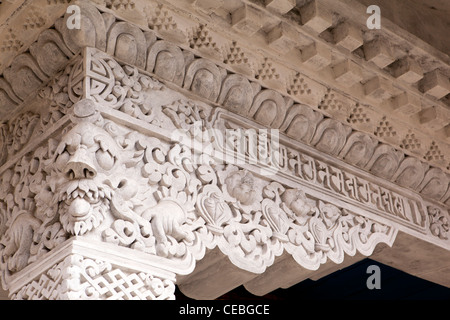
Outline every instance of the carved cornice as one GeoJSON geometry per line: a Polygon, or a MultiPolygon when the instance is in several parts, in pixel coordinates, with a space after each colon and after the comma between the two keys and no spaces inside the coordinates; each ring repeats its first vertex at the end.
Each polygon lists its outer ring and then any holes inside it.
{"type": "MultiPolygon", "coordinates": [[[[342,262],[344,254],[354,255],[357,251],[369,255],[380,241],[391,245],[397,232],[396,228],[345,208],[312,197],[307,188],[297,189],[263,177],[234,165],[217,163],[212,158],[197,165],[190,149],[182,145],[157,138],[159,129],[145,123],[133,122],[134,130],[105,119],[117,117],[117,111],[99,106],[98,113],[93,110],[94,103],[84,99],[74,105],[74,126],[49,149],[43,146],[3,174],[2,189],[9,193],[5,197],[8,202],[2,212],[4,233],[0,241],[2,282],[8,289],[30,267],[55,254],[67,239],[77,236],[94,241],[102,241],[166,259],[178,266],[191,265],[190,261],[202,259],[208,249],[218,248],[238,267],[254,273],[261,273],[285,250],[292,255],[299,264],[309,269],[316,269],[329,259],[337,263],[342,262]],[[139,126],[148,134],[140,134],[135,129],[139,126]]],[[[17,297],[31,297],[26,291],[35,290],[36,282],[22,288],[17,297]]],[[[64,263],[53,268],[66,268],[64,263]]],[[[54,280],[55,286],[60,282],[59,278],[54,280]]]]}
{"type": "MultiPolygon", "coordinates": [[[[449,154],[446,99],[442,98],[440,102],[418,90],[424,88],[431,93],[445,93],[447,89],[448,67],[445,56],[434,51],[416,39],[414,49],[405,37],[393,34],[389,22],[379,31],[365,31],[365,20],[354,15],[347,17],[352,10],[345,10],[347,4],[324,0],[317,0],[317,10],[312,12],[311,21],[299,23],[302,12],[307,8],[293,6],[289,1],[272,1],[264,8],[257,2],[246,1],[242,3],[226,4],[220,1],[193,1],[179,2],[174,5],[164,2],[157,3],[136,1],[126,6],[118,2],[104,2],[99,0],[94,2],[102,6],[103,18],[109,26],[112,20],[110,13],[136,23],[144,32],[150,29],[160,37],[177,43],[183,48],[214,61],[229,70],[252,78],[251,80],[290,96],[297,101],[308,105],[325,114],[394,146],[409,155],[416,156],[448,172],[449,154]],[[365,61],[364,51],[375,52],[374,62],[388,59],[385,53],[389,51],[396,61],[382,70],[371,61],[365,61]],[[329,26],[330,10],[340,17],[337,21],[346,21],[337,26],[335,21],[319,35],[313,22],[321,21],[329,26]],[[374,38],[387,39],[396,46],[392,50],[384,40],[373,42],[374,38]],[[354,42],[360,46],[349,51],[345,44],[354,42]],[[252,43],[248,44],[248,31],[252,34],[252,43]],[[276,8],[281,6],[287,11],[277,12],[276,8]],[[418,82],[423,70],[426,78],[418,82]],[[282,54],[276,49],[279,45],[283,48],[282,54]],[[284,55],[285,47],[293,49],[284,55]],[[347,87],[355,79],[356,85],[347,87]],[[226,20],[235,15],[235,20],[226,20]],[[337,37],[342,33],[348,37],[337,37]],[[196,18],[192,18],[192,9],[196,18]],[[422,66],[416,66],[419,60],[422,66]]],[[[20,99],[7,83],[2,84],[3,104],[10,110],[20,99]]],[[[65,34],[71,50],[75,50],[80,47],[72,44],[81,40],[65,34]]],[[[99,26],[99,34],[99,49],[103,49],[105,26],[99,26]]],[[[60,7],[47,11],[52,13],[51,22],[56,19],[55,12],[63,12],[60,7]]],[[[57,66],[57,62],[54,66],[41,66],[43,70],[57,66]]],[[[93,19],[93,15],[85,13],[88,19],[93,19]]],[[[58,5],[47,0],[47,5],[58,5]]],[[[20,52],[28,50],[26,44],[20,52]]],[[[26,6],[18,11],[26,11],[26,6]]],[[[357,5],[353,8],[364,9],[357,5]]],[[[24,65],[19,63],[17,69],[24,65]]]]}
{"type": "MultiPolygon", "coordinates": [[[[153,30],[120,20],[111,12],[117,8],[121,15],[138,7],[108,4],[109,9],[99,9],[85,2],[81,5],[83,18],[92,27],[75,32],[66,28],[65,17],[56,21],[55,28],[43,31],[27,52],[16,57],[0,82],[0,102],[9,103],[8,118],[0,127],[0,264],[3,286],[10,288],[17,298],[52,297],[39,289],[39,283],[49,280],[55,288],[68,278],[60,278],[55,270],[66,269],[68,262],[80,268],[74,276],[81,287],[99,277],[110,278],[109,272],[122,272],[115,262],[102,261],[100,265],[89,257],[72,252],[58,253],[75,239],[121,247],[178,267],[173,274],[185,274],[212,249],[220,250],[239,269],[262,274],[282,253],[287,253],[303,268],[314,270],[328,261],[342,262],[344,255],[371,254],[378,243],[392,244],[399,230],[448,249],[450,189],[448,173],[386,142],[393,135],[390,118],[384,115],[375,131],[368,133],[364,128],[370,108],[339,93],[298,72],[293,74],[287,87],[279,87],[281,75],[270,59],[264,59],[256,73],[242,66],[258,55],[244,52],[232,41],[225,61],[206,24],[200,23],[183,45],[164,40],[165,30],[172,41],[181,38],[178,25],[168,18],[170,5],[157,7],[164,20],[152,19],[153,30]],[[25,285],[21,276],[46,260],[47,275],[37,274],[25,285]],[[344,112],[346,102],[353,106],[351,115],[344,112]],[[84,269],[89,265],[99,272],[94,275],[84,269]],[[261,149],[251,150],[251,138],[261,149]],[[155,27],[164,22],[170,26],[155,27]]],[[[138,268],[131,275],[144,283],[142,294],[156,298],[146,291],[150,274],[138,268]]],[[[170,275],[163,296],[171,297],[173,280],[170,275]]],[[[91,287],[82,292],[102,293],[91,287]]]]}

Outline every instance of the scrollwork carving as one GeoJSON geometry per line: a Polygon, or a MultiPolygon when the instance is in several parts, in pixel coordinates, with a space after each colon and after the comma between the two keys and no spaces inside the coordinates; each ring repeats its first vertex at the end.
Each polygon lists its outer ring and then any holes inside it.
{"type": "MultiPolygon", "coordinates": [[[[10,172],[12,178],[5,189],[13,194],[1,203],[2,214],[7,222],[8,235],[1,239],[4,260],[2,264],[3,278],[6,283],[10,276],[72,236],[84,236],[177,261],[203,258],[206,248],[218,247],[239,267],[252,272],[262,272],[286,249],[299,263],[311,269],[329,259],[339,263],[344,251],[353,255],[360,242],[369,254],[379,240],[390,244],[394,228],[365,229],[365,224],[380,225],[372,221],[345,211],[331,204],[316,200],[300,190],[288,188],[276,181],[269,181],[233,165],[217,164],[213,161],[194,162],[191,148],[175,143],[144,135],[105,119],[95,109],[97,104],[90,100],[81,100],[73,106],[72,127],[61,135],[59,142],[40,147],[32,156],[27,157],[10,172]],[[15,216],[22,212],[11,210],[8,201],[15,201],[12,207],[25,210],[30,218],[17,220],[28,222],[15,229],[25,232],[28,243],[14,243],[8,232],[16,232],[10,227],[15,216]]],[[[183,109],[168,107],[180,121],[179,127],[188,129],[191,122],[185,119],[199,115],[194,108],[183,109]]]]}
{"type": "Polygon", "coordinates": [[[448,235],[450,228],[448,210],[446,214],[445,211],[433,206],[428,206],[428,213],[430,220],[430,230],[433,235],[441,239],[448,240],[448,235]]]}
{"type": "Polygon", "coordinates": [[[136,118],[149,122],[153,120],[151,101],[151,95],[153,91],[158,91],[163,88],[162,84],[150,77],[139,72],[137,68],[126,65],[122,66],[112,59],[101,53],[90,55],[90,61],[92,66],[88,72],[90,86],[88,96],[97,102],[115,109],[117,109],[136,118]]]}
{"type": "MultiPolygon", "coordinates": [[[[440,209],[428,209],[428,215],[423,213],[419,197],[406,197],[403,192],[377,184],[375,180],[357,170],[347,170],[345,164],[334,165],[326,155],[315,160],[313,148],[296,150],[293,139],[306,143],[327,154],[337,156],[346,162],[439,201],[447,199],[449,178],[442,170],[428,167],[415,158],[404,158],[404,154],[335,120],[327,118],[306,105],[294,104],[292,100],[273,90],[264,88],[240,75],[227,73],[221,66],[193,54],[125,22],[119,22],[109,13],[102,13],[87,3],[82,11],[83,30],[70,32],[64,25],[67,17],[56,22],[56,29],[43,32],[28,53],[19,55],[0,81],[0,102],[3,114],[13,109],[57,72],[61,71],[39,93],[40,98],[50,103],[50,110],[39,113],[26,112],[0,125],[0,165],[5,164],[10,156],[16,156],[0,174],[0,245],[2,281],[7,283],[12,275],[22,270],[70,237],[88,237],[176,261],[202,258],[206,250],[217,247],[239,267],[254,272],[262,272],[285,250],[304,266],[313,270],[328,260],[341,263],[344,253],[352,255],[357,251],[369,255],[379,241],[391,244],[396,233],[395,223],[448,240],[448,215],[440,209]],[[231,164],[219,165],[205,155],[200,163],[195,161],[193,148],[161,138],[161,133],[149,136],[154,129],[150,126],[139,132],[143,122],[161,127],[166,131],[175,128],[189,131],[196,140],[194,123],[199,122],[208,129],[218,111],[205,103],[190,100],[159,82],[146,71],[186,89],[207,102],[213,102],[265,126],[279,129],[292,139],[283,149],[285,160],[281,179],[274,181],[252,171],[252,166],[242,168],[231,164]],[[42,134],[65,115],[71,123],[49,135],[48,143],[38,142],[37,148],[18,154],[33,136],[42,134]],[[95,109],[96,103],[123,113],[140,120],[126,126],[129,117],[118,124],[95,109]],[[107,54],[88,48],[85,55],[68,62],[75,53],[87,46],[96,47],[124,61],[120,63],[107,54]],[[339,198],[349,205],[341,207],[315,197],[321,191],[327,192],[327,199],[339,198]],[[369,218],[378,214],[395,224],[389,226],[369,218]],[[42,52],[51,54],[55,63],[49,66],[42,52]],[[165,122],[155,122],[155,113],[165,116],[165,122]],[[309,186],[315,190],[314,196],[308,193],[309,186]]],[[[91,277],[109,277],[112,266],[76,257],[68,262],[81,269],[66,277],[73,280],[84,272],[91,277]]],[[[141,273],[138,278],[152,288],[152,297],[159,297],[171,284],[141,273]]],[[[99,297],[98,288],[84,288],[76,297],[99,297]]],[[[57,282],[62,265],[47,273],[47,280],[57,282]]],[[[228,113],[228,123],[233,128],[233,115],[228,113]]],[[[32,297],[22,290],[16,297],[32,297]]]]}
{"type": "Polygon", "coordinates": [[[133,300],[137,299],[144,300],[174,300],[174,295],[175,285],[171,279],[160,278],[147,273],[136,273],[125,270],[115,266],[108,262],[86,258],[80,255],[70,255],[61,262],[55,265],[38,279],[30,282],[11,297],[16,300],[32,299],[35,300],[52,300],[56,299],[65,300],[97,300],[102,299],[133,300]]]}
{"type": "Polygon", "coordinates": [[[224,233],[223,226],[226,224],[232,219],[232,213],[230,208],[226,202],[220,189],[216,186],[208,184],[202,188],[202,191],[198,198],[197,203],[197,207],[200,213],[205,220],[207,226],[210,231],[215,234],[220,235],[224,233]]]}
{"type": "Polygon", "coordinates": [[[185,62],[183,54],[180,48],[165,41],[159,40],[154,43],[149,49],[147,60],[146,70],[155,74],[163,79],[167,80],[176,84],[181,87],[182,86],[185,74],[185,62]]]}
{"type": "Polygon", "coordinates": [[[336,263],[342,262],[345,253],[353,256],[357,250],[362,253],[368,255],[373,251],[375,244],[380,241],[387,242],[391,242],[395,232],[392,228],[361,216],[355,215],[345,210],[319,200],[313,207],[306,205],[304,194],[294,191],[300,197],[295,201],[300,201],[302,210],[295,221],[288,233],[290,241],[286,246],[286,250],[291,253],[296,261],[303,266],[313,270],[329,259],[336,263]]]}

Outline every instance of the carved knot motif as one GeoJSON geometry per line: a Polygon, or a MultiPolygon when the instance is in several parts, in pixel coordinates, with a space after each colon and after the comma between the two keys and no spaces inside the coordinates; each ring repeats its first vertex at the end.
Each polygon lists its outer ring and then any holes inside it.
{"type": "MultiPolygon", "coordinates": [[[[219,248],[237,266],[252,272],[262,272],[286,249],[302,266],[313,269],[330,259],[341,263],[344,253],[353,254],[358,250],[369,255],[378,242],[392,243],[395,229],[318,200],[299,188],[292,188],[256,175],[235,165],[218,163],[204,155],[204,161],[194,162],[192,147],[148,136],[103,118],[92,100],[81,100],[72,107],[71,124],[60,133],[61,138],[57,141],[53,139],[28,155],[0,176],[0,231],[5,233],[0,239],[2,281],[7,284],[9,277],[72,236],[84,236],[177,261],[200,260],[208,249],[219,248]]],[[[196,118],[197,112],[187,108],[186,115],[196,118]]]]}

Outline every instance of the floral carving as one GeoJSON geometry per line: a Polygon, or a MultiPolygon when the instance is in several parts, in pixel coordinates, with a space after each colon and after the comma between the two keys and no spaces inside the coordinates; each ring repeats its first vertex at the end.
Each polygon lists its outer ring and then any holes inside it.
{"type": "Polygon", "coordinates": [[[448,239],[448,233],[450,229],[449,219],[448,218],[448,213],[447,215],[440,209],[436,207],[429,207],[428,212],[430,220],[430,230],[433,235],[440,238],[445,240],[448,239]]]}
{"type": "Polygon", "coordinates": [[[288,189],[282,194],[281,198],[283,202],[283,209],[288,213],[290,217],[296,220],[300,219],[300,221],[309,214],[312,210],[314,206],[309,199],[308,199],[303,191],[298,189],[288,189]]]}
{"type": "Polygon", "coordinates": [[[122,66],[112,59],[107,56],[103,53],[98,53],[90,56],[91,62],[93,66],[88,73],[90,86],[89,97],[101,104],[124,112],[134,117],[150,122],[153,118],[151,111],[151,95],[152,91],[158,91],[162,89],[162,84],[150,77],[139,72],[137,68],[132,66],[126,65],[122,66]]]}
{"type": "MultiPolygon", "coordinates": [[[[156,38],[155,33],[116,19],[111,13],[102,13],[92,6],[83,4],[83,20],[93,26],[76,33],[64,31],[64,20],[59,20],[51,30],[41,34],[33,49],[18,56],[0,81],[2,112],[6,115],[50,79],[49,84],[38,93],[39,99],[48,102],[49,108],[41,113],[26,112],[0,125],[0,166],[0,170],[0,264],[3,283],[70,237],[87,237],[177,261],[203,258],[206,249],[219,248],[238,267],[254,272],[263,272],[285,249],[299,263],[311,270],[328,261],[342,262],[344,253],[354,255],[356,250],[369,255],[379,241],[391,244],[397,229],[369,218],[381,212],[384,218],[447,241],[449,232],[448,213],[441,208],[428,208],[428,216],[422,212],[421,201],[377,184],[357,170],[348,170],[330,164],[328,155],[315,160],[313,147],[304,153],[286,147],[283,177],[274,181],[253,172],[251,166],[217,165],[210,159],[200,165],[193,160],[194,149],[165,140],[162,133],[153,131],[155,126],[188,130],[196,139],[194,123],[209,124],[212,106],[187,99],[179,92],[171,92],[169,87],[178,86],[203,99],[227,108],[229,120],[234,112],[267,126],[279,128],[287,135],[378,176],[443,202],[448,199],[448,179],[444,172],[425,166],[418,160],[405,159],[402,153],[317,112],[308,106],[295,104],[285,96],[223,68],[248,60],[237,50],[233,59],[221,59],[218,47],[204,25],[191,38],[191,48],[209,53],[228,64],[220,66],[185,49],[156,38]],[[316,199],[318,191],[327,191],[327,200],[341,196],[353,211],[316,199]],[[101,104],[103,113],[77,114],[85,98],[92,100],[89,108],[101,104]],[[32,138],[45,132],[49,138],[38,143],[34,150],[23,148],[32,138]],[[54,65],[49,65],[42,49],[46,45],[56,56],[54,65]],[[89,48],[81,56],[70,61],[74,53],[87,46],[106,51],[109,55],[89,48]],[[66,115],[73,123],[56,125],[66,115]],[[156,77],[172,84],[165,86],[148,73],[154,73],[156,77]],[[119,111],[129,116],[115,123],[119,111]],[[117,62],[110,55],[115,56],[130,65],[117,62]]],[[[173,291],[173,283],[144,274],[120,274],[115,280],[114,265],[75,256],[47,272],[40,280],[53,285],[72,283],[65,297],[99,298],[107,294],[97,284],[136,281],[146,288],[144,296],[164,297],[173,291]]],[[[277,80],[279,76],[267,58],[254,78],[260,80],[277,80]]],[[[299,80],[289,84],[288,93],[293,95],[312,92],[299,80]]],[[[134,8],[134,1],[109,1],[109,8],[134,8]]],[[[16,297],[36,297],[28,293],[41,282],[35,281],[18,293],[16,297]]],[[[170,18],[152,23],[155,30],[163,31],[157,24],[167,24],[168,30],[177,27],[170,18]]],[[[347,119],[350,124],[368,121],[365,113],[359,118],[353,114],[347,119]]],[[[56,295],[40,287],[35,296],[51,298],[56,295]]]]}
{"type": "Polygon", "coordinates": [[[242,204],[245,205],[251,205],[256,199],[257,192],[253,176],[250,172],[244,171],[238,171],[233,173],[226,179],[227,189],[228,193],[242,204]]]}
{"type": "Polygon", "coordinates": [[[39,300],[53,300],[57,299],[64,300],[93,300],[106,299],[129,300],[138,298],[142,300],[173,300],[175,285],[171,280],[158,278],[150,274],[128,272],[120,269],[108,262],[85,258],[80,255],[70,255],[61,262],[51,268],[37,280],[32,281],[13,295],[13,299],[20,300],[28,299],[39,300]]]}
{"type": "Polygon", "coordinates": [[[11,224],[7,231],[0,241],[1,264],[6,264],[6,269],[12,272],[16,272],[22,270],[27,265],[30,254],[30,247],[33,240],[33,234],[39,225],[39,221],[30,214],[24,211],[20,211],[17,216],[12,219],[11,224]]]}

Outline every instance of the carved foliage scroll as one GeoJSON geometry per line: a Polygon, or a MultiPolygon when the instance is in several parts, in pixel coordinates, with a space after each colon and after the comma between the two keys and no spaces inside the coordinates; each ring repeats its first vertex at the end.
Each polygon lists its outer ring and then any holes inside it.
{"type": "MultiPolygon", "coordinates": [[[[0,80],[0,113],[7,116],[57,72],[61,70],[69,59],[86,47],[92,47],[111,54],[120,60],[133,66],[128,69],[137,67],[154,73],[164,81],[169,81],[190,91],[214,103],[218,102],[226,108],[241,115],[245,115],[262,124],[278,128],[283,124],[284,133],[300,141],[310,143],[314,137],[313,144],[320,150],[338,156],[343,150],[352,151],[347,155],[339,155],[346,161],[383,178],[398,180],[394,176],[405,156],[393,155],[400,151],[386,152],[375,160],[365,158],[381,143],[368,138],[360,139],[349,138],[354,132],[341,123],[342,128],[338,128],[337,124],[326,118],[322,122],[323,115],[309,107],[301,108],[291,108],[292,101],[282,94],[266,88],[261,89],[259,84],[225,70],[223,67],[203,58],[195,57],[193,53],[157,38],[155,32],[143,30],[132,24],[117,20],[111,13],[99,11],[94,5],[84,2],[80,5],[83,29],[78,30],[69,30],[66,23],[69,13],[55,23],[55,29],[44,30],[28,51],[16,57],[11,65],[0,80]],[[364,159],[355,155],[358,148],[364,151],[364,159]],[[385,168],[383,163],[388,163],[392,168],[385,168]],[[307,118],[308,129],[303,127],[307,118]],[[369,169],[368,164],[375,166],[369,169]],[[309,108],[308,115],[304,112],[309,108]]],[[[424,182],[401,182],[401,186],[406,186],[433,199],[445,203],[450,197],[443,197],[449,189],[448,177],[442,177],[439,182],[442,192],[432,192],[428,189],[419,188],[424,182]]],[[[107,87],[108,95],[103,97],[104,101],[112,102],[123,97],[123,91],[119,87],[128,85],[122,83],[117,86],[107,87]]],[[[69,86],[71,99],[81,96],[82,87],[80,82],[74,81],[78,86],[69,86]]],[[[102,90],[106,83],[99,81],[90,88],[102,90]]],[[[127,109],[137,109],[128,102],[127,109]]],[[[415,165],[415,173],[420,171],[419,165],[415,165]]],[[[143,115],[147,115],[148,111],[142,110],[143,115]]],[[[132,89],[139,92],[138,86],[132,89]]],[[[420,180],[421,173],[415,177],[420,180]]],[[[107,80],[114,82],[113,78],[107,80]]]]}
{"type": "Polygon", "coordinates": [[[101,300],[171,300],[175,299],[174,294],[175,286],[173,281],[156,277],[150,274],[128,272],[117,267],[108,262],[90,259],[79,255],[70,255],[61,262],[50,269],[38,279],[32,281],[17,292],[11,297],[15,300],[101,300]]]}
{"type": "MultiPolygon", "coordinates": [[[[42,146],[2,175],[5,194],[1,203],[2,230],[6,230],[0,240],[2,282],[6,285],[12,276],[71,236],[85,236],[181,262],[203,258],[206,248],[219,247],[238,267],[254,272],[262,272],[285,250],[293,254],[303,266],[314,269],[329,259],[339,263],[344,253],[352,254],[360,247],[368,255],[378,242],[392,243],[395,233],[395,229],[310,197],[299,190],[292,189],[277,182],[264,180],[247,171],[233,165],[217,164],[212,160],[200,163],[192,161],[192,150],[180,144],[172,143],[144,135],[104,119],[97,113],[85,113],[96,105],[91,100],[81,100],[73,106],[73,126],[58,140],[42,146]]],[[[99,275],[109,274],[109,268],[99,270],[99,275]]],[[[98,295],[98,288],[87,290],[98,295]]],[[[26,296],[25,290],[19,296],[26,296]]]]}

